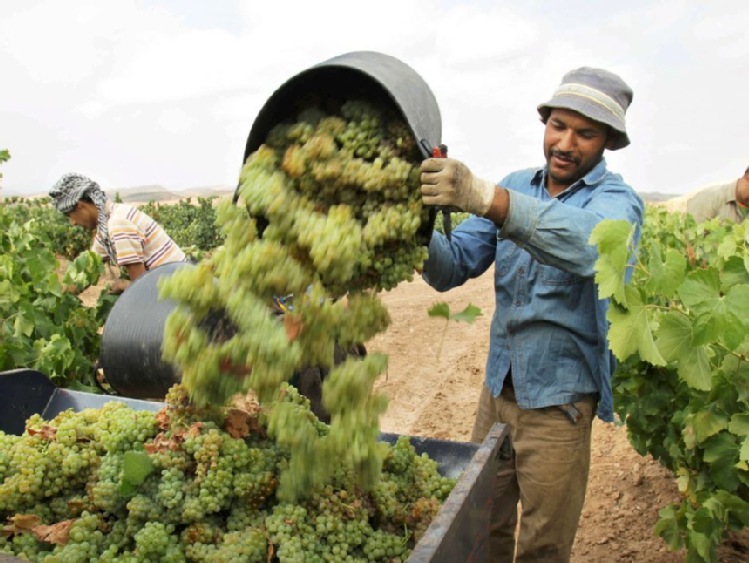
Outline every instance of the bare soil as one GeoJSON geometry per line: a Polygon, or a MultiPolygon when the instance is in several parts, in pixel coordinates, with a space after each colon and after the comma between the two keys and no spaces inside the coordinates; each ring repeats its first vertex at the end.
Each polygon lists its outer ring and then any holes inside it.
{"type": "MultiPolygon", "coordinates": [[[[419,278],[382,295],[392,317],[391,327],[368,344],[368,350],[386,352],[389,356],[388,373],[378,382],[377,388],[389,397],[389,406],[382,421],[382,431],[461,441],[469,440],[487,358],[489,326],[494,309],[493,275],[491,270],[482,277],[444,294],[438,293],[419,278]],[[483,313],[474,324],[470,324],[429,317],[427,312],[433,303],[447,301],[451,311],[460,311],[469,304],[477,305],[483,313]]],[[[617,562],[667,563],[685,561],[685,551],[671,552],[663,540],[653,533],[660,509],[679,500],[679,493],[673,476],[649,456],[640,456],[629,444],[624,426],[605,423],[597,419],[593,427],[592,463],[585,503],[572,557],[572,562],[617,562]]],[[[745,530],[727,537],[720,549],[720,562],[749,561],[749,533],[745,530]]]]}

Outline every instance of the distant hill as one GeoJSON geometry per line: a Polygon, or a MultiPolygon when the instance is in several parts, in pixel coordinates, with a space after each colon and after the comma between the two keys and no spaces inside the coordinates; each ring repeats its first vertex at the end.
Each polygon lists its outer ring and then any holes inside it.
{"type": "MultiPolygon", "coordinates": [[[[113,201],[118,195],[123,202],[133,204],[143,204],[151,201],[160,202],[171,202],[187,198],[210,197],[224,197],[234,193],[235,186],[219,185],[198,187],[181,190],[168,189],[160,185],[143,185],[123,188],[112,188],[105,190],[108,197],[113,201]]],[[[47,192],[23,193],[2,189],[0,193],[0,199],[15,197],[34,199],[48,196],[47,192]]]]}
{"type": "Polygon", "coordinates": [[[638,195],[646,202],[661,202],[669,200],[675,198],[680,196],[676,194],[667,194],[659,192],[638,192],[638,195]]]}
{"type": "Polygon", "coordinates": [[[167,189],[159,185],[149,185],[147,186],[139,186],[113,190],[107,190],[107,194],[113,201],[118,194],[120,198],[124,203],[139,204],[152,202],[173,202],[181,199],[203,197],[222,197],[234,193],[234,187],[219,185],[215,186],[199,187],[176,191],[167,189]]]}

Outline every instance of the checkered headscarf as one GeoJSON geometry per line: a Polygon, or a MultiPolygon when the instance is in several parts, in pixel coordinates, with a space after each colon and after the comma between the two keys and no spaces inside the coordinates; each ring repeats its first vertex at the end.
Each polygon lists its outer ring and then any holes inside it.
{"type": "Polygon", "coordinates": [[[87,196],[94,204],[98,210],[97,225],[97,230],[111,260],[116,265],[116,255],[108,233],[108,227],[107,196],[97,183],[85,176],[78,174],[70,173],[63,176],[49,191],[49,195],[55,208],[62,213],[68,213],[74,210],[78,201],[87,196]]]}

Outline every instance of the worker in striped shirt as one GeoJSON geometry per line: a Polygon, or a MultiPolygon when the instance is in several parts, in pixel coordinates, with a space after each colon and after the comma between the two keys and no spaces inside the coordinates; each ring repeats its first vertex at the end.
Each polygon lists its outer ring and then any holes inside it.
{"type": "Polygon", "coordinates": [[[158,223],[149,216],[131,205],[110,202],[97,183],[87,177],[77,174],[65,174],[50,190],[49,195],[55,208],[67,216],[71,224],[79,226],[90,231],[94,240],[92,249],[114,266],[123,268],[128,272],[129,281],[116,278],[110,288],[111,293],[119,293],[148,270],[167,263],[185,261],[185,254],[158,223]]]}

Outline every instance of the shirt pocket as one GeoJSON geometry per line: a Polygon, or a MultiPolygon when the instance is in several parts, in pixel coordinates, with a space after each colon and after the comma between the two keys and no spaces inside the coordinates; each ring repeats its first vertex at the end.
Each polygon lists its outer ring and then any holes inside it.
{"type": "Polygon", "coordinates": [[[497,235],[497,246],[495,262],[496,262],[496,273],[500,276],[506,275],[510,270],[512,268],[517,265],[521,254],[521,250],[515,243],[508,239],[501,238],[497,235]]]}
{"type": "Polygon", "coordinates": [[[553,288],[557,288],[581,285],[586,281],[586,278],[578,276],[555,267],[547,265],[539,265],[540,271],[540,278],[543,285],[553,288]]]}

